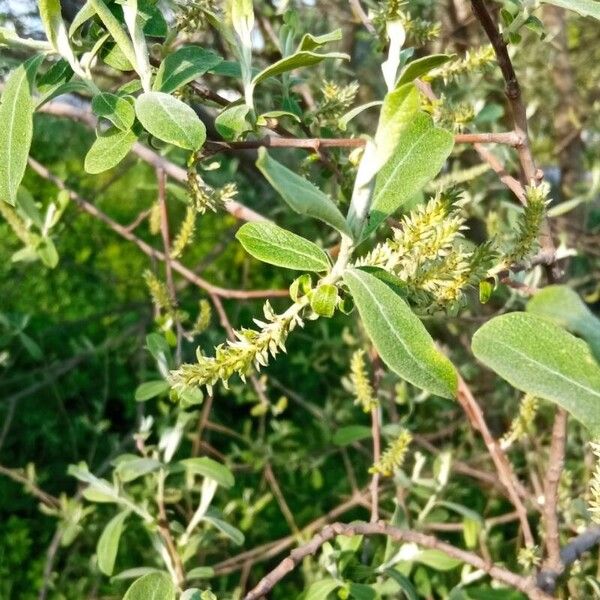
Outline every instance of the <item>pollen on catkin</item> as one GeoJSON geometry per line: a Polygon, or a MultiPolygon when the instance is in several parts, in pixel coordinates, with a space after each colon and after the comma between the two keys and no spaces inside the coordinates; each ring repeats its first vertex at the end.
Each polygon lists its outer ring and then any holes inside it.
{"type": "Polygon", "coordinates": [[[388,477],[392,476],[395,470],[400,468],[403,464],[406,458],[410,444],[412,440],[412,436],[409,431],[403,430],[395,440],[389,444],[379,461],[372,466],[369,471],[371,473],[377,473],[383,476],[388,477]]]}
{"type": "Polygon", "coordinates": [[[374,408],[378,405],[374,390],[372,386],[368,375],[364,358],[365,354],[364,350],[360,349],[355,351],[351,359],[351,367],[350,378],[354,392],[356,405],[360,406],[365,413],[369,413],[374,408]]]}

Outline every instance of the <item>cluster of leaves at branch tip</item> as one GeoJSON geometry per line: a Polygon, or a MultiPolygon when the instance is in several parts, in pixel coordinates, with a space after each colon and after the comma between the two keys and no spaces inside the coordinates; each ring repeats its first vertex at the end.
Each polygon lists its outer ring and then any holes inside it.
{"type": "Polygon", "coordinates": [[[367,371],[365,356],[365,351],[361,349],[357,349],[352,356],[350,366],[350,379],[353,389],[355,397],[355,404],[361,407],[364,413],[369,413],[379,405],[367,371]]]}
{"type": "Polygon", "coordinates": [[[407,430],[403,430],[388,446],[380,458],[369,470],[370,473],[377,473],[385,477],[391,477],[395,471],[401,468],[405,461],[407,456],[410,444],[413,438],[411,433],[407,430]]]}

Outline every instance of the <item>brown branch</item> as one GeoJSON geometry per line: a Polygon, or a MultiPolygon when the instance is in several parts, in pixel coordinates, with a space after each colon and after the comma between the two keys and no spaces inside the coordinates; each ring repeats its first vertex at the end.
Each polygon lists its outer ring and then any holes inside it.
{"type": "Polygon", "coordinates": [[[285,498],[273,471],[270,463],[267,463],[264,471],[266,479],[276,499],[280,509],[293,533],[298,535],[299,529],[296,523],[292,512],[285,498]]]}
{"type": "Polygon", "coordinates": [[[376,30],[372,23],[367,14],[360,3],[360,0],[349,0],[349,2],[352,12],[356,19],[362,23],[369,33],[376,35],[376,30]]]}
{"type": "MultiPolygon", "coordinates": [[[[28,161],[32,169],[42,177],[54,183],[59,189],[67,191],[70,197],[80,209],[97,218],[122,237],[133,243],[148,256],[161,261],[165,261],[164,253],[154,248],[120,224],[101,211],[94,205],[86,200],[76,192],[67,187],[63,181],[54,175],[45,167],[30,157],[28,161]]],[[[276,297],[287,297],[290,293],[286,290],[252,290],[246,291],[223,288],[214,285],[201,278],[178,261],[171,261],[172,268],[190,282],[205,290],[209,295],[223,298],[250,299],[276,297]]]]}
{"type": "MultiPolygon", "coordinates": [[[[227,559],[213,566],[216,575],[226,575],[236,571],[247,561],[262,562],[275,557],[294,545],[298,538],[294,533],[278,540],[267,543],[227,559]]],[[[366,492],[363,490],[354,494],[348,499],[327,513],[307,525],[300,530],[303,537],[309,535],[316,530],[326,525],[329,521],[334,520],[350,510],[359,506],[363,506],[368,503],[365,496],[366,492]]]]}
{"type": "Polygon", "coordinates": [[[339,535],[351,536],[356,535],[383,535],[388,536],[395,541],[413,543],[426,548],[439,550],[450,556],[485,572],[493,578],[514,588],[526,594],[532,600],[551,600],[549,596],[539,589],[532,578],[523,577],[497,565],[491,564],[478,555],[453,546],[433,536],[408,530],[399,529],[380,521],[375,523],[357,522],[350,524],[336,523],[326,526],[311,540],[304,545],[294,550],[270,572],[245,596],[243,600],[258,600],[270,592],[276,584],[292,571],[307,557],[316,553],[322,545],[339,535]]]}
{"type": "Polygon", "coordinates": [[[158,474],[158,485],[156,499],[158,511],[158,518],[157,522],[159,535],[162,537],[175,574],[177,586],[183,589],[185,585],[185,570],[174,540],[171,531],[164,503],[164,486],[165,474],[164,470],[160,470],[158,474]]]}
{"type": "MultiPolygon", "coordinates": [[[[484,0],[471,0],[473,11],[476,17],[481,24],[493,48],[505,82],[505,91],[512,114],[514,125],[514,130],[520,140],[516,147],[523,174],[523,185],[538,185],[543,177],[543,172],[537,169],[530,146],[526,108],[522,97],[521,88],[509,55],[507,45],[504,39],[486,6],[484,0]]],[[[554,246],[548,221],[544,221],[540,233],[540,242],[542,249],[548,252],[554,251],[554,246]]],[[[551,276],[557,278],[560,273],[558,266],[554,265],[551,271],[551,276]]]]}
{"type": "MultiPolygon", "coordinates": [[[[372,432],[373,450],[373,461],[375,465],[380,461],[381,451],[380,420],[379,413],[379,407],[378,405],[371,408],[371,420],[372,424],[371,428],[372,432]]],[[[375,522],[379,520],[379,473],[375,471],[373,473],[370,485],[371,501],[371,522],[375,522]]]]}
{"type": "Polygon", "coordinates": [[[547,556],[542,569],[557,572],[563,569],[560,554],[560,535],[557,508],[558,502],[558,489],[564,462],[566,439],[566,432],[568,416],[567,412],[561,408],[557,408],[552,433],[552,437],[544,493],[544,508],[543,512],[546,537],[546,546],[547,556]]]}
{"type": "Polygon", "coordinates": [[[489,430],[481,409],[464,380],[459,375],[458,384],[457,399],[463,408],[473,428],[480,432],[497,471],[501,482],[507,490],[510,499],[519,515],[519,519],[527,547],[534,547],[535,541],[527,517],[527,511],[522,501],[522,497],[526,495],[512,468],[510,463],[502,449],[489,430]]]}

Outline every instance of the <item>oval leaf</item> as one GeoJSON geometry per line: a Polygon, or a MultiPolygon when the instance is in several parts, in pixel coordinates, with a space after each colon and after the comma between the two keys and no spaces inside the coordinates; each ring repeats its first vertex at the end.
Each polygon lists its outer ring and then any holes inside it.
{"type": "Polygon", "coordinates": [[[136,115],[146,130],[154,136],[164,141],[188,150],[197,150],[203,145],[206,138],[206,130],[204,125],[196,114],[194,110],[180,100],[162,92],[148,92],[142,94],[136,99],[135,108],[136,115]]]}
{"type": "Polygon", "coordinates": [[[137,137],[132,130],[123,131],[116,128],[112,128],[107,131],[99,135],[85,157],[84,165],[85,171],[91,174],[98,174],[114,167],[121,162],[131,149],[136,141],[137,137]]]}
{"type": "Polygon", "coordinates": [[[291,269],[320,272],[328,270],[330,266],[327,256],[323,250],[308,240],[268,222],[245,223],[237,232],[236,237],[249,254],[262,261],[278,266],[291,269]]]}
{"type": "Polygon", "coordinates": [[[5,84],[0,102],[0,201],[5,201],[14,206],[18,189],[25,172],[33,131],[33,103],[31,90],[33,79],[39,63],[38,57],[34,57],[11,72],[5,84]]]}
{"type": "Polygon", "coordinates": [[[122,482],[127,483],[147,474],[157,470],[162,466],[161,462],[153,459],[140,457],[136,457],[131,459],[119,462],[114,472],[122,482]]]}
{"type": "Polygon", "coordinates": [[[95,114],[111,121],[116,128],[126,131],[132,128],[135,118],[135,111],[132,104],[124,98],[111,93],[103,92],[94,96],[92,103],[92,109],[95,114]]]}
{"type": "Polygon", "coordinates": [[[301,51],[287,57],[283,58],[269,66],[254,77],[251,84],[256,85],[266,79],[297,69],[315,65],[326,59],[339,59],[348,60],[351,58],[346,54],[336,52],[321,54],[308,51],[301,51]]]}
{"type": "Polygon", "coordinates": [[[555,403],[567,410],[596,436],[600,435],[600,368],[585,343],[545,318],[527,313],[512,313],[492,319],[478,330],[472,338],[472,351],[478,359],[518,389],[555,403]]]}
{"type": "Polygon", "coordinates": [[[333,317],[338,300],[338,294],[337,287],[332,284],[321,284],[312,294],[310,300],[311,307],[316,314],[329,318],[333,317]]]}
{"type": "Polygon", "coordinates": [[[116,515],[105,527],[97,543],[97,554],[98,566],[103,573],[108,576],[112,575],[113,571],[119,543],[123,528],[124,523],[129,514],[129,511],[125,511],[116,515]]]}
{"type": "Polygon", "coordinates": [[[199,77],[222,62],[223,58],[213,52],[196,45],[188,45],[180,48],[165,58],[162,62],[158,70],[153,86],[153,90],[170,93],[199,77]]]}
{"type": "Polygon", "coordinates": [[[198,474],[214,480],[220,485],[226,488],[231,488],[234,484],[234,477],[231,471],[223,465],[207,457],[195,457],[180,461],[180,464],[184,466],[186,470],[194,474],[198,474]]]}
{"type": "Polygon", "coordinates": [[[377,175],[374,194],[369,216],[369,220],[364,232],[364,236],[368,235],[388,216],[413,197],[430,181],[437,175],[452,150],[454,143],[454,136],[448,131],[435,127],[430,117],[423,113],[417,113],[403,130],[393,154],[377,175]]]}
{"type": "Polygon", "coordinates": [[[176,590],[169,575],[162,572],[156,573],[149,573],[136,580],[129,588],[122,600],[175,600],[176,596],[176,590]]]}
{"type": "Polygon", "coordinates": [[[409,63],[402,72],[396,84],[398,86],[411,82],[420,77],[428,73],[433,69],[438,67],[444,64],[456,55],[439,54],[435,54],[419,58],[409,63]]]}
{"type": "Polygon", "coordinates": [[[344,217],[331,199],[306,179],[298,175],[275,160],[271,158],[264,148],[260,148],[258,153],[259,157],[255,164],[275,190],[281,195],[284,200],[295,212],[317,218],[343,233],[351,235],[350,229],[344,217]]]}
{"type": "Polygon", "coordinates": [[[135,391],[135,401],[145,401],[164,393],[169,390],[170,386],[165,380],[155,380],[141,383],[135,391]]]}
{"type": "Polygon", "coordinates": [[[587,341],[596,358],[600,363],[600,320],[592,312],[575,291],[566,285],[551,285],[544,288],[534,295],[528,303],[526,309],[528,311],[549,319],[587,341]]]}
{"type": "Polygon", "coordinates": [[[328,578],[313,582],[307,592],[304,600],[325,600],[330,594],[341,586],[341,582],[330,578],[328,578]]]}
{"type": "Polygon", "coordinates": [[[371,429],[368,427],[360,425],[348,425],[350,426],[343,427],[337,430],[333,436],[332,440],[335,445],[340,446],[346,446],[359,441],[370,438],[372,434],[371,429]]]}
{"type": "Polygon", "coordinates": [[[351,292],[366,330],[383,360],[394,372],[407,381],[434,394],[449,398],[455,397],[457,386],[457,375],[451,362],[436,349],[432,339],[422,323],[411,310],[403,299],[395,293],[386,284],[367,272],[356,269],[349,269],[344,275],[344,280],[351,292]]]}

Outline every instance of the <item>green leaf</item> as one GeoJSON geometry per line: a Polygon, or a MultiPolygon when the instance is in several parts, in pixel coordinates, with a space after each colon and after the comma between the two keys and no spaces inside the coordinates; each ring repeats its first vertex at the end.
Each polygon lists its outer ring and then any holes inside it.
{"type": "Polygon", "coordinates": [[[153,90],[170,93],[178,89],[188,83],[196,79],[215,67],[223,61],[222,57],[213,52],[196,45],[188,45],[178,49],[163,60],[158,70],[153,86],[153,90]]]}
{"type": "Polygon", "coordinates": [[[462,564],[461,560],[449,556],[440,550],[434,549],[429,549],[421,551],[415,558],[415,561],[425,565],[437,571],[447,571],[455,568],[462,564]]]}
{"type": "Polygon", "coordinates": [[[358,441],[371,437],[371,429],[368,427],[360,425],[351,425],[342,427],[335,432],[332,439],[333,443],[338,446],[346,446],[358,441]]]}
{"type": "Polygon", "coordinates": [[[315,582],[309,587],[304,600],[326,600],[330,593],[341,587],[343,583],[331,578],[327,578],[315,582]]]}
{"type": "Polygon", "coordinates": [[[384,362],[397,374],[408,382],[439,396],[450,398],[455,397],[457,386],[457,377],[455,369],[448,359],[437,350],[428,332],[403,299],[391,290],[386,284],[367,272],[356,269],[348,269],[344,275],[344,280],[351,292],[366,330],[384,362]]]}
{"type": "Polygon", "coordinates": [[[453,58],[456,55],[440,54],[433,54],[417,59],[409,63],[402,71],[396,85],[399,86],[411,82],[420,77],[428,73],[432,70],[444,64],[453,58]]]}
{"type": "Polygon", "coordinates": [[[162,467],[162,462],[153,459],[140,457],[136,457],[134,458],[128,458],[119,462],[115,468],[114,472],[122,482],[127,483],[132,481],[142,476],[155,471],[162,467]]]}
{"type": "Polygon", "coordinates": [[[119,164],[132,148],[136,141],[137,137],[132,130],[124,131],[116,128],[112,128],[99,135],[85,157],[84,166],[86,172],[92,174],[98,174],[114,167],[119,164]]]}
{"type": "Polygon", "coordinates": [[[378,171],[391,158],[401,139],[406,135],[405,131],[419,113],[420,107],[420,99],[418,90],[414,84],[410,83],[396,88],[385,96],[381,110],[377,130],[374,138],[376,150],[376,162],[378,171]]]}
{"type": "Polygon", "coordinates": [[[237,232],[236,237],[248,253],[263,262],[290,269],[321,272],[328,270],[331,266],[324,251],[313,243],[270,222],[253,222],[244,224],[237,232]]]}
{"type": "Polygon", "coordinates": [[[435,127],[430,117],[423,113],[417,113],[407,127],[403,130],[400,140],[387,164],[378,173],[368,222],[363,235],[369,235],[388,216],[413,197],[430,181],[437,175],[452,150],[454,143],[454,136],[448,131],[435,127]]]}
{"type": "Polygon", "coordinates": [[[35,249],[36,252],[42,263],[47,267],[53,269],[58,265],[59,260],[59,256],[53,241],[50,237],[46,237],[41,240],[39,245],[35,249]]]}
{"type": "Polygon", "coordinates": [[[327,59],[338,59],[349,60],[350,58],[347,54],[334,52],[330,53],[321,54],[308,51],[300,51],[292,55],[285,57],[274,63],[256,75],[252,81],[252,85],[255,86],[261,82],[271,77],[274,77],[286,72],[315,65],[327,59]]]}
{"type": "Polygon", "coordinates": [[[197,150],[203,145],[206,138],[206,128],[193,109],[180,100],[162,92],[147,92],[142,94],[136,99],[135,108],[136,115],[146,130],[156,137],[164,141],[188,150],[197,150]]]}
{"type": "Polygon", "coordinates": [[[386,569],[385,574],[392,578],[400,587],[402,591],[408,600],[419,600],[418,594],[414,587],[408,578],[404,575],[395,569],[386,569]]]}
{"type": "Polygon", "coordinates": [[[239,546],[244,543],[245,538],[243,533],[235,527],[223,520],[213,515],[209,512],[205,515],[204,520],[210,523],[230,539],[234,544],[239,546]]]}
{"type": "Polygon", "coordinates": [[[187,572],[186,577],[187,580],[200,579],[207,579],[212,578],[215,574],[213,567],[196,567],[187,572]]]}
{"type": "Polygon", "coordinates": [[[90,0],[87,0],[77,13],[73,19],[70,25],[68,33],[69,37],[73,37],[74,33],[87,21],[93,17],[96,13],[96,12],[92,5],[90,0]]]}
{"type": "Polygon", "coordinates": [[[225,466],[207,457],[195,457],[180,461],[180,464],[184,466],[190,473],[197,474],[211,479],[215,481],[224,488],[231,488],[235,482],[232,472],[225,466]]]}
{"type": "Polygon", "coordinates": [[[493,319],[480,328],[472,338],[472,351],[478,359],[518,389],[555,403],[567,410],[596,436],[600,435],[600,368],[591,353],[588,345],[548,320],[530,313],[510,313],[493,319]]]}
{"type": "Polygon", "coordinates": [[[32,96],[32,90],[34,77],[42,57],[34,57],[12,71],[5,84],[0,103],[0,201],[4,201],[14,206],[18,189],[25,171],[30,148],[33,130],[33,114],[34,106],[32,96]]]}
{"type": "Polygon", "coordinates": [[[313,51],[320,48],[326,44],[332,42],[342,40],[342,29],[337,29],[333,31],[319,36],[315,36],[309,33],[304,34],[298,47],[297,51],[313,51]]]}
{"type": "Polygon", "coordinates": [[[527,311],[547,318],[553,321],[558,325],[568,330],[587,341],[596,358],[600,363],[600,320],[592,312],[575,291],[566,285],[550,285],[537,292],[529,301],[526,307],[527,311]]]}
{"type": "Polygon", "coordinates": [[[131,129],[135,120],[135,111],[133,105],[126,99],[111,93],[103,92],[94,96],[91,106],[94,113],[111,121],[116,128],[125,131],[131,129]]]}
{"type": "Polygon", "coordinates": [[[328,224],[340,232],[351,235],[349,227],[344,217],[331,199],[309,181],[295,173],[272,158],[264,148],[260,148],[256,165],[275,190],[281,195],[284,200],[295,212],[316,218],[328,224]]]}
{"type": "Polygon", "coordinates": [[[338,291],[336,286],[331,284],[322,284],[317,287],[312,294],[310,300],[310,305],[314,312],[319,315],[324,317],[331,318],[335,312],[336,305],[338,300],[338,291]]]}
{"type": "Polygon", "coordinates": [[[122,532],[124,523],[129,514],[129,511],[123,511],[110,520],[104,529],[98,541],[96,550],[99,569],[106,575],[110,576],[113,572],[120,539],[122,532]]]}
{"type": "Polygon", "coordinates": [[[169,383],[163,380],[155,380],[151,381],[148,381],[141,384],[135,389],[135,401],[144,401],[160,395],[167,392],[170,388],[169,383]]]}
{"type": "Polygon", "coordinates": [[[128,62],[134,67],[136,66],[136,60],[135,51],[131,40],[126,33],[118,20],[113,14],[103,0],[89,0],[91,5],[110,34],[121,52],[128,62]]]}
{"type": "Polygon", "coordinates": [[[150,567],[137,567],[135,568],[127,569],[119,573],[111,578],[111,582],[130,579],[135,579],[149,573],[158,573],[162,572],[158,569],[150,567]]]}
{"type": "Polygon", "coordinates": [[[600,3],[596,0],[542,0],[542,2],[553,5],[576,12],[583,16],[590,16],[600,20],[600,3]]]}
{"type": "Polygon", "coordinates": [[[230,141],[238,139],[244,132],[252,130],[250,123],[245,119],[250,111],[250,107],[245,104],[238,104],[226,108],[221,112],[217,116],[215,120],[215,127],[220,135],[226,140],[230,141]]]}
{"type": "Polygon", "coordinates": [[[60,0],[38,0],[38,5],[43,26],[48,40],[56,51],[69,62],[74,71],[82,76],[83,72],[74,54],[70,44],[69,37],[66,26],[62,18],[60,0]]]}
{"type": "Polygon", "coordinates": [[[122,600],[175,600],[176,596],[176,590],[171,578],[167,573],[160,572],[158,573],[149,573],[136,580],[129,588],[122,600]]]}
{"type": "Polygon", "coordinates": [[[372,587],[368,585],[351,582],[348,587],[350,593],[350,597],[356,600],[375,600],[377,595],[375,591],[372,587]]]}

